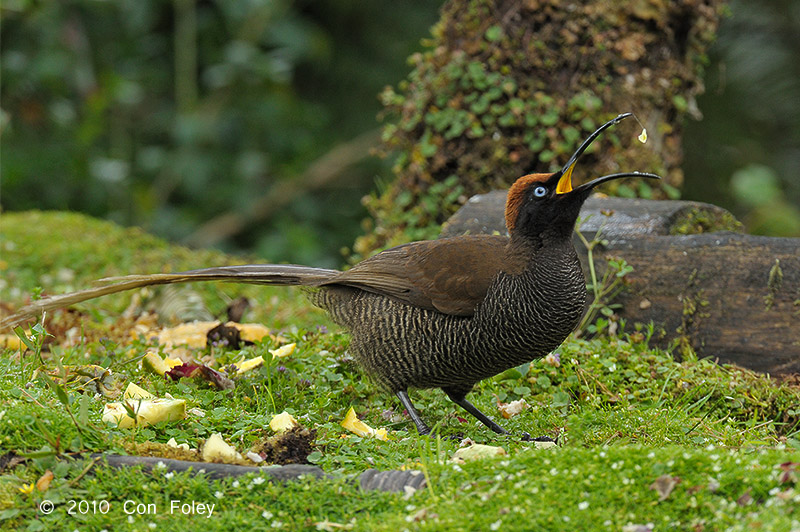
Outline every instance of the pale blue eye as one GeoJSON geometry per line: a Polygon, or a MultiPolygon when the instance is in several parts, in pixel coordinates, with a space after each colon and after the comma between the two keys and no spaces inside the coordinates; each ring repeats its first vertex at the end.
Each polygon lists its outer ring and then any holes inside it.
{"type": "Polygon", "coordinates": [[[547,191],[546,187],[542,186],[538,186],[534,189],[533,193],[535,197],[539,197],[539,198],[543,197],[547,195],[547,191]]]}

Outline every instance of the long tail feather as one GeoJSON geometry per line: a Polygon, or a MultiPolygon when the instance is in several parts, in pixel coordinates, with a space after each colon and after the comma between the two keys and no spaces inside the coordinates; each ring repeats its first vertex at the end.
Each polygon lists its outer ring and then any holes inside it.
{"type": "Polygon", "coordinates": [[[176,273],[134,275],[101,279],[100,282],[112,282],[112,284],[45,298],[33,302],[21,308],[18,312],[3,319],[0,323],[0,329],[16,325],[28,318],[49,310],[65,307],[94,298],[147,286],[200,281],[223,281],[253,284],[318,286],[341,272],[333,270],[291,265],[248,265],[215,267],[176,273]]]}

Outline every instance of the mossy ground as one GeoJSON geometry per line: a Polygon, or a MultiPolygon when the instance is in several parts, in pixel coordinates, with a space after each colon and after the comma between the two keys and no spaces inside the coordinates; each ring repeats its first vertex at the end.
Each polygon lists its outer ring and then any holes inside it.
{"type": "MultiPolygon", "coordinates": [[[[149,346],[142,340],[114,341],[102,336],[65,347],[59,337],[41,356],[6,349],[0,356],[0,451],[29,455],[28,462],[0,472],[0,528],[24,530],[179,530],[199,526],[209,530],[247,529],[324,530],[634,530],[637,524],[656,530],[800,530],[800,444],[799,440],[800,390],[751,372],[691,358],[677,363],[669,353],[647,348],[647,326],[615,338],[567,340],[548,361],[538,361],[481,383],[470,397],[478,407],[499,419],[496,402],[524,398],[531,407],[503,423],[513,434],[560,436],[557,449],[537,450],[517,436],[497,436],[475,423],[436,390],[412,393],[413,399],[441,437],[419,437],[398,403],[364,378],[346,352],[348,337],[305,303],[300,292],[233,285],[198,285],[192,288],[210,309],[224,309],[225,300],[244,293],[260,302],[248,317],[273,327],[299,346],[291,357],[271,360],[272,339],[234,352],[197,352],[222,362],[263,354],[267,364],[237,379],[235,389],[223,392],[195,380],[168,381],[142,371],[136,362],[149,346]],[[216,431],[242,451],[272,434],[267,424],[274,413],[286,410],[318,434],[310,459],[333,478],[276,484],[257,476],[215,481],[187,474],[97,468],[87,473],[87,460],[58,461],[53,450],[123,453],[145,442],[165,443],[170,438],[195,446],[216,431]],[[106,398],[84,393],[78,381],[53,387],[34,372],[39,368],[55,369],[58,363],[70,365],[95,363],[111,369],[122,383],[133,382],[160,396],[170,392],[206,415],[135,430],[110,429],[99,421],[106,398]],[[371,466],[381,469],[417,468],[426,473],[430,487],[410,495],[360,491],[352,478],[371,466]],[[466,435],[477,442],[503,446],[508,456],[459,465],[447,461],[466,435]],[[338,425],[351,405],[370,426],[390,429],[389,442],[354,436],[338,425]],[[211,517],[173,511],[170,502],[215,504],[211,517]],[[44,493],[33,485],[49,469],[55,476],[44,493]],[[53,502],[56,510],[46,516],[38,507],[45,498],[53,502]]],[[[98,276],[192,268],[237,261],[221,254],[176,248],[144,234],[78,216],[58,213],[21,213],[0,217],[4,303],[16,306],[39,285],[49,293],[86,286],[98,276]]],[[[99,329],[110,326],[130,301],[130,295],[93,301],[83,319],[99,329]]],[[[66,314],[54,313],[50,318],[55,326],[66,314]]]]}

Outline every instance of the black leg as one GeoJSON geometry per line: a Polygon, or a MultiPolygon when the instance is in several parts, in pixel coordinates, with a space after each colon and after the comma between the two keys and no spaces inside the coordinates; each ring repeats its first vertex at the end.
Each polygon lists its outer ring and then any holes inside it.
{"type": "Polygon", "coordinates": [[[490,429],[499,434],[507,434],[507,431],[479,410],[465,398],[465,394],[453,392],[443,389],[443,390],[453,402],[460,406],[465,410],[476,418],[490,429]]]}
{"type": "Polygon", "coordinates": [[[427,435],[431,433],[431,429],[427,425],[421,418],[418,412],[412,403],[406,391],[407,390],[400,390],[395,393],[407,411],[412,420],[415,424],[420,435],[427,435]]]}

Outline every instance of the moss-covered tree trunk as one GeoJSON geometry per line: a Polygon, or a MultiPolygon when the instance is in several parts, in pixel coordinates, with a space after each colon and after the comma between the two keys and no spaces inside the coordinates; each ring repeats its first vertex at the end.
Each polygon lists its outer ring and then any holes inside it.
{"type": "Polygon", "coordinates": [[[381,193],[366,200],[376,225],[355,246],[359,255],[406,240],[436,236],[436,227],[472,194],[507,186],[518,177],[532,171],[554,171],[598,124],[622,112],[633,111],[647,129],[649,142],[644,146],[634,140],[641,130],[631,119],[597,142],[579,165],[587,174],[598,175],[624,169],[656,172],[665,177],[660,190],[651,190],[645,181],[617,184],[616,193],[649,197],[675,196],[682,183],[681,125],[686,113],[696,115],[695,96],[703,91],[702,75],[706,50],[716,33],[722,0],[660,0],[567,2],[560,0],[453,0],[446,3],[424,51],[411,57],[412,73],[395,88],[387,88],[382,96],[390,120],[383,133],[386,150],[398,153],[392,182],[381,193]]]}

